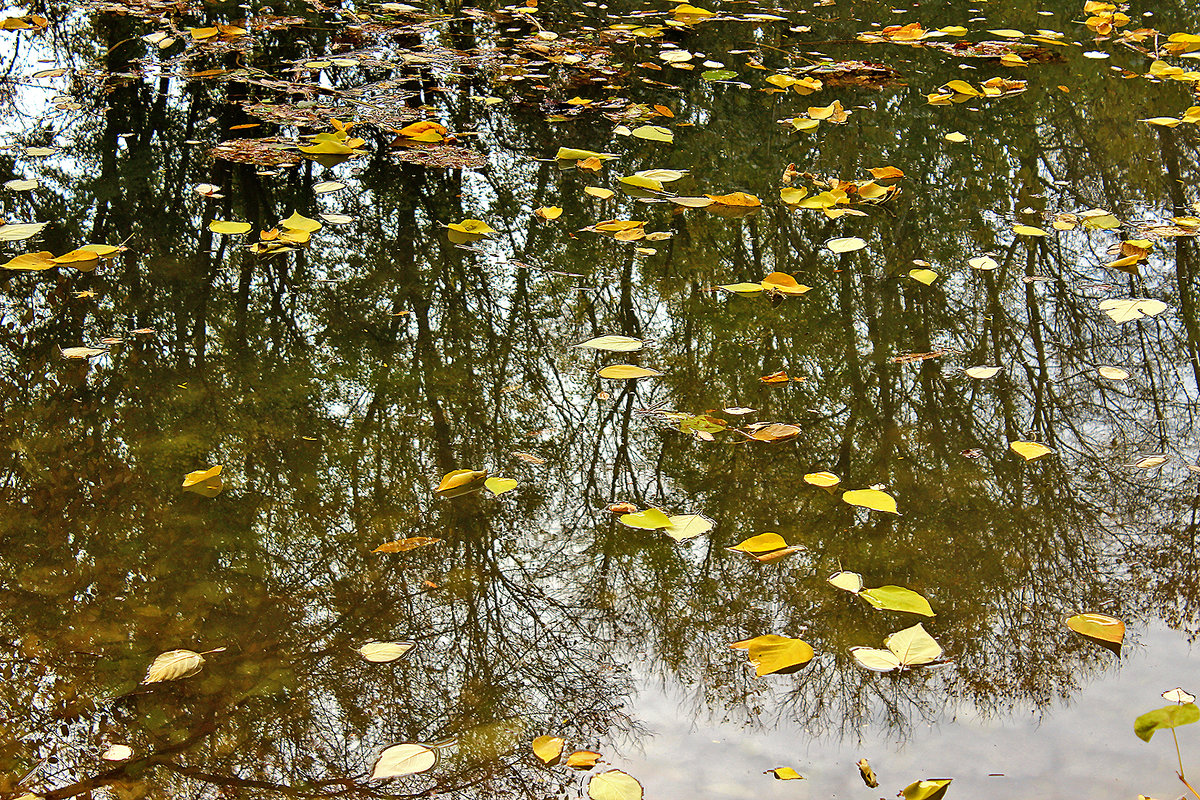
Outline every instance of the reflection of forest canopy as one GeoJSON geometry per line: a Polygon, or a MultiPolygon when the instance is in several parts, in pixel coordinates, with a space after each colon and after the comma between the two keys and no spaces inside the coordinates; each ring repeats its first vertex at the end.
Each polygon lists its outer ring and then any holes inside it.
{"type": "MultiPolygon", "coordinates": [[[[677,113],[702,113],[705,126],[679,130],[674,149],[602,139],[594,117],[550,128],[533,109],[494,107],[479,121],[472,80],[441,96],[451,130],[479,129],[490,166],[473,175],[400,164],[379,151],[358,163],[361,194],[337,199],[353,226],[327,226],[304,253],[263,259],[206,230],[211,219],[245,219],[264,229],[292,211],[317,208],[315,163],[275,181],[244,165],[211,164],[192,146],[212,114],[222,131],[249,118],[222,97],[246,88],[193,81],[181,95],[153,77],[113,79],[81,99],[98,115],[68,131],[71,158],[48,168],[47,191],[3,199],[5,217],[51,221],[46,248],[128,239],[132,251],[94,274],[11,275],[0,341],[2,431],[13,453],[3,471],[0,638],[5,644],[1,774],[18,777],[32,770],[53,799],[111,782],[132,797],[173,772],[199,783],[305,796],[360,791],[375,750],[386,743],[458,739],[438,782],[405,784],[414,792],[530,789],[525,742],[552,730],[583,746],[630,726],[631,681],[618,655],[648,652],[653,672],[695,682],[710,709],[798,719],[817,732],[883,724],[899,732],[958,696],[986,711],[1047,703],[1109,657],[1064,633],[1061,618],[1080,609],[1152,615],[1195,632],[1194,499],[1180,466],[1149,474],[1121,466],[1150,451],[1190,458],[1198,337],[1191,240],[1178,239],[1137,279],[1099,267],[1108,238],[1080,233],[1009,243],[1008,222],[1026,207],[1054,212],[1106,206],[1126,219],[1154,208],[1186,212],[1178,181],[1194,181],[1194,145],[1182,129],[1113,139],[1158,88],[1093,73],[1065,96],[1041,91],[992,103],[970,118],[971,155],[943,144],[946,110],[923,105],[921,94],[953,74],[953,65],[922,51],[891,48],[911,86],[841,92],[851,120],[824,139],[803,139],[776,123],[809,102],[711,85],[681,72],[677,113]],[[741,219],[582,195],[585,177],[539,161],[565,142],[626,153],[613,175],[662,165],[692,170],[688,192],[747,190],[772,199],[785,163],[825,177],[861,178],[867,166],[897,165],[908,172],[901,196],[864,218],[837,219],[773,206],[741,219]],[[855,669],[846,648],[877,643],[901,623],[825,586],[825,575],[842,568],[927,593],[939,614],[929,625],[954,663],[902,677],[855,669]],[[741,404],[804,429],[792,443],[698,442],[641,411],[656,404],[695,413],[741,404]],[[764,632],[803,634],[820,656],[796,677],[776,680],[780,706],[725,645],[764,632]],[[660,381],[617,389],[592,377],[596,359],[566,346],[601,332],[645,336],[658,344],[638,357],[666,373],[660,381]],[[602,509],[618,498],[711,516],[719,525],[710,537],[684,545],[617,525],[602,509]],[[572,227],[622,215],[675,234],[650,257],[610,238],[532,219],[534,205],[561,205],[572,227]],[[801,480],[817,468],[837,472],[851,489],[883,482],[901,499],[900,519],[865,518],[801,480]],[[226,647],[196,679],[147,691],[135,685],[153,655],[177,647],[226,647]],[[514,495],[437,501],[428,489],[443,472],[469,465],[524,479],[514,495]],[[814,291],[780,303],[713,292],[713,285],[760,278],[775,269],[797,274],[814,291]],[[1163,297],[1176,316],[1117,327],[1096,311],[1101,298],[1163,297]],[[761,565],[720,548],[770,529],[807,549],[780,564],[761,565]],[[231,487],[215,502],[177,494],[180,475],[205,463],[226,463],[231,487]],[[353,649],[369,638],[417,640],[412,657],[386,670],[362,664],[353,649]],[[54,348],[146,328],[93,365],[58,360],[54,348]],[[502,233],[468,251],[449,245],[437,224],[481,217],[502,233]],[[1061,456],[1026,466],[1005,451],[1019,437],[1049,442],[1061,456]],[[439,536],[441,544],[396,556],[370,555],[370,547],[404,536],[439,536]],[[92,766],[102,743],[122,740],[143,755],[105,772],[92,766]],[[869,250],[832,257],[821,244],[832,235],[863,235],[869,250]],[[955,368],[991,362],[1006,368],[993,382],[972,382],[955,368]],[[905,277],[915,258],[948,276],[930,288],[905,277]],[[1117,385],[1096,377],[1099,364],[1133,365],[1134,379],[1117,385]],[[780,389],[758,379],[780,368],[806,380],[780,389]],[[972,273],[965,260],[991,250],[1001,267],[972,273]],[[190,187],[216,182],[227,199],[205,202],[190,187]],[[894,357],[940,349],[946,356],[904,364],[894,357]],[[514,450],[546,458],[539,468],[515,459],[514,450]]],[[[104,58],[119,73],[147,54],[135,21],[103,14],[54,44],[104,58]]],[[[741,46],[739,28],[671,34],[713,54],[741,46]]],[[[250,63],[266,65],[306,55],[286,34],[267,35],[250,63]]],[[[461,23],[450,34],[464,48],[485,32],[461,23]]],[[[1059,66],[1028,73],[1052,85],[1059,66]]]]}

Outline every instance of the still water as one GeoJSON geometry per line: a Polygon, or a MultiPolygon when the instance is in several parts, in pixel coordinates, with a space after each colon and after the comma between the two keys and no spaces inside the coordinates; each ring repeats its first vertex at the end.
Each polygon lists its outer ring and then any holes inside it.
{"type": "MultiPolygon", "coordinates": [[[[1174,686],[1197,690],[1190,644],[1199,627],[1196,541],[1200,328],[1196,292],[1197,173],[1190,48],[1200,9],[1174,2],[1086,12],[1074,2],[886,5],[872,2],[538,3],[498,6],[118,0],[9,9],[2,47],[0,349],[0,793],[13,797],[581,797],[591,776],[615,768],[640,779],[648,798],[885,797],[922,778],[954,778],[948,797],[1126,798],[1183,794],[1169,731],[1141,742],[1132,723],[1174,686]],[[850,652],[920,622],[944,652],[933,664],[873,673],[850,652]],[[768,634],[804,639],[816,654],[801,670],[759,677],[733,643],[768,634]],[[826,581],[839,570],[921,594],[935,617],[877,608],[826,581]],[[371,779],[382,749],[402,743],[436,745],[437,764],[408,776],[371,779]],[[1071,632],[1063,621],[1081,612],[1111,615],[1128,626],[1120,656],[1071,632]],[[592,771],[540,764],[530,742],[545,734],[604,756],[592,771]],[[650,510],[703,517],[679,538],[620,516],[650,510]],[[727,547],[771,531],[796,551],[764,563],[727,547]],[[434,490],[455,469],[515,480],[460,494],[434,490]],[[204,655],[163,681],[144,682],[156,656],[181,649],[204,655]],[[358,650],[372,641],[414,643],[398,660],[372,664],[358,650]],[[849,504],[842,491],[873,489],[895,500],[897,514],[849,504]],[[628,337],[625,352],[574,347],[599,336],[628,337]],[[1009,443],[1036,442],[1052,452],[1027,462],[1009,443]],[[612,365],[641,367],[645,378],[601,378],[612,365]],[[184,476],[221,465],[216,475],[183,492],[184,476]],[[858,759],[869,758],[881,786],[864,786],[858,759]],[[775,780],[776,767],[793,767],[805,780],[775,780]]],[[[1179,729],[1184,766],[1198,762],[1200,729],[1179,729]]]]}

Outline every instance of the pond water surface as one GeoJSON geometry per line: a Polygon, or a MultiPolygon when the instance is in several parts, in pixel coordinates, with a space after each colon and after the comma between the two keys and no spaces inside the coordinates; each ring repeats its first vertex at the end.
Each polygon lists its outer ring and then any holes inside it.
{"type": "MultiPolygon", "coordinates": [[[[512,6],[91,0],[11,9],[1,37],[0,274],[0,798],[585,797],[593,776],[618,769],[641,781],[647,798],[881,798],[924,778],[953,778],[949,798],[1176,798],[1185,792],[1169,731],[1140,741],[1132,723],[1174,686],[1197,690],[1190,643],[1200,627],[1196,548],[1200,343],[1194,235],[1200,230],[1193,68],[1200,8],[1170,1],[1111,10],[1068,2],[744,2],[522,3],[512,6]],[[852,651],[920,623],[943,653],[886,673],[866,670],[852,651]],[[802,639],[815,653],[800,669],[760,677],[736,643],[769,634],[802,639]],[[934,616],[878,608],[826,581],[839,571],[920,594],[934,616]],[[1081,613],[1108,614],[1128,626],[1120,655],[1072,632],[1064,620],[1081,613]],[[542,735],[603,756],[591,771],[539,763],[530,743],[542,735]],[[438,761],[373,779],[381,751],[408,742],[438,761]],[[770,531],[795,551],[765,562],[727,548],[770,531]],[[369,642],[413,642],[396,661],[368,662],[358,651],[369,642]],[[600,336],[623,336],[624,352],[575,346],[600,336]],[[663,530],[646,510],[702,517],[663,530]],[[644,378],[603,377],[614,364],[641,368],[644,378]],[[864,785],[859,758],[878,773],[879,788],[864,785]]],[[[1200,728],[1179,729],[1183,766],[1200,763],[1200,728]]]]}

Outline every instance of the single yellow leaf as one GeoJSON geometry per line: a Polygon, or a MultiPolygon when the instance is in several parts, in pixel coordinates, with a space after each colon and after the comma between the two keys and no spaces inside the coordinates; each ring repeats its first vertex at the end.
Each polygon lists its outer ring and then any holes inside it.
{"type": "Polygon", "coordinates": [[[316,232],[322,228],[322,224],[316,220],[305,217],[301,215],[297,212],[293,212],[287,219],[282,220],[280,224],[286,229],[305,231],[309,233],[316,232]]]}
{"type": "Polygon", "coordinates": [[[747,650],[748,661],[756,666],[756,673],[759,677],[769,674],[788,674],[796,671],[812,660],[815,654],[811,646],[801,640],[772,634],[768,634],[730,644],[730,648],[747,650]]]}
{"type": "Polygon", "coordinates": [[[828,472],[816,472],[804,475],[803,479],[806,483],[823,488],[831,488],[840,484],[840,478],[835,474],[828,472]]]}
{"type": "Polygon", "coordinates": [[[587,790],[590,800],[643,800],[643,788],[637,780],[623,771],[614,769],[592,776],[588,783],[587,790]]]}
{"type": "Polygon", "coordinates": [[[790,767],[779,767],[768,771],[778,780],[791,780],[804,779],[804,776],[800,775],[796,770],[790,767]]]}
{"type": "Polygon", "coordinates": [[[898,514],[896,500],[890,495],[882,491],[874,489],[851,490],[843,493],[842,499],[849,504],[883,512],[898,514]]]}
{"type": "Polygon", "coordinates": [[[484,470],[457,469],[450,472],[443,476],[439,484],[433,491],[443,497],[453,497],[472,492],[482,489],[489,473],[484,470]]]}
{"type": "Polygon", "coordinates": [[[655,370],[634,365],[621,364],[605,366],[597,373],[601,378],[612,379],[631,379],[661,376],[662,373],[655,370]]]}
{"type": "Polygon", "coordinates": [[[389,663],[402,657],[415,646],[415,642],[408,641],[400,642],[370,642],[360,647],[358,651],[366,661],[373,663],[389,663]]]}
{"type": "Polygon", "coordinates": [[[594,751],[582,750],[572,752],[566,759],[566,766],[578,769],[589,769],[595,766],[602,754],[594,751]]]}
{"type": "Polygon", "coordinates": [[[532,743],[533,754],[544,764],[551,765],[558,761],[564,748],[565,741],[562,737],[543,735],[535,738],[532,743]]]}
{"type": "Polygon", "coordinates": [[[1125,624],[1120,620],[1110,616],[1094,613],[1075,614],[1064,622],[1071,630],[1085,637],[1113,644],[1120,645],[1123,641],[1126,629],[1125,624]]]}
{"type": "Polygon", "coordinates": [[[223,465],[218,464],[208,469],[190,472],[184,477],[182,487],[185,491],[189,491],[210,498],[219,494],[223,487],[221,476],[223,465]]]}
{"type": "Polygon", "coordinates": [[[1038,459],[1055,452],[1055,451],[1043,444],[1037,442],[1019,441],[1012,441],[1008,444],[1012,451],[1019,455],[1027,461],[1032,461],[1038,459]]]}
{"type": "Polygon", "coordinates": [[[655,508],[649,508],[644,511],[625,514],[618,519],[622,524],[632,527],[649,530],[655,530],[669,528],[672,524],[672,519],[659,509],[655,508]]]}
{"type": "Polygon", "coordinates": [[[863,590],[864,584],[861,574],[847,571],[840,571],[828,577],[827,582],[835,587],[849,592],[853,594],[857,594],[863,590]]]}
{"type": "Polygon", "coordinates": [[[925,285],[930,285],[940,276],[935,270],[923,269],[914,269],[909,271],[909,276],[915,280],[925,285]]]}
{"type": "Polygon", "coordinates": [[[518,485],[518,481],[514,479],[505,477],[492,477],[485,480],[485,486],[494,496],[498,496],[513,489],[518,485]]]}
{"type": "Polygon", "coordinates": [[[215,233],[230,235],[243,234],[249,232],[252,227],[250,223],[244,222],[226,221],[214,220],[208,226],[209,230],[215,233]]]}

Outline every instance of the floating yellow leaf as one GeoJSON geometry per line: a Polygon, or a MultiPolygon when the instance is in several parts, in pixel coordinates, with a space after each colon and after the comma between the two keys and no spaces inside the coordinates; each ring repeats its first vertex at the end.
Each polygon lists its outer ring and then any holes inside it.
{"type": "Polygon", "coordinates": [[[355,154],[357,150],[347,144],[337,140],[327,139],[305,146],[299,146],[298,149],[303,153],[311,155],[325,155],[342,156],[355,154]]]}
{"type": "Polygon", "coordinates": [[[178,649],[162,653],[157,656],[149,667],[143,683],[147,684],[175,680],[190,677],[200,672],[205,661],[202,654],[186,649],[178,649]]]}
{"type": "Polygon", "coordinates": [[[904,800],[942,800],[952,779],[938,779],[921,780],[913,783],[903,789],[901,793],[904,800]]]}
{"type": "Polygon", "coordinates": [[[601,378],[612,379],[632,379],[662,376],[660,372],[647,368],[634,365],[621,364],[607,366],[603,368],[597,373],[601,378]]]}
{"type": "Polygon", "coordinates": [[[809,484],[823,488],[831,488],[840,484],[840,478],[835,474],[828,472],[817,472],[815,473],[809,473],[803,476],[803,480],[809,484]]]}
{"type": "Polygon", "coordinates": [[[532,750],[535,755],[543,764],[551,765],[557,762],[561,756],[564,747],[565,741],[562,737],[543,735],[535,738],[532,743],[532,750]]]}
{"type": "Polygon", "coordinates": [[[963,370],[970,377],[976,379],[983,380],[992,378],[1001,371],[1001,367],[997,366],[975,366],[963,370]]]}
{"type": "Polygon", "coordinates": [[[847,571],[840,571],[828,577],[827,582],[835,587],[849,592],[853,594],[857,594],[863,590],[864,584],[861,574],[847,571]]]}
{"type": "Polygon", "coordinates": [[[587,791],[591,800],[643,800],[643,788],[637,780],[623,771],[614,769],[593,776],[589,781],[587,791]]]}
{"type": "Polygon", "coordinates": [[[1073,631],[1087,638],[1117,645],[1122,644],[1126,629],[1125,624],[1119,619],[1106,615],[1094,613],[1085,613],[1075,615],[1065,620],[1065,624],[1073,631]]]}
{"type": "Polygon", "coordinates": [[[250,223],[242,222],[213,220],[208,226],[209,230],[215,233],[230,235],[243,234],[249,232],[253,226],[250,223]]]}
{"type": "Polygon", "coordinates": [[[505,477],[491,477],[485,480],[485,486],[493,495],[498,496],[513,489],[518,485],[518,481],[514,479],[505,477]]]}
{"type": "Polygon", "coordinates": [[[895,499],[885,492],[875,489],[850,490],[843,493],[842,499],[849,504],[883,512],[898,514],[897,505],[895,499]]]}
{"type": "Polygon", "coordinates": [[[461,233],[475,235],[484,235],[496,232],[488,224],[482,221],[473,219],[466,219],[460,222],[447,224],[446,227],[451,230],[461,233]]]}
{"type": "Polygon", "coordinates": [[[286,229],[305,231],[310,233],[318,231],[322,228],[322,224],[316,220],[305,217],[294,211],[287,219],[282,220],[280,224],[286,229]]]}
{"type": "Polygon", "coordinates": [[[910,613],[931,617],[936,616],[929,603],[922,595],[903,587],[890,585],[880,587],[865,589],[858,593],[861,598],[877,609],[910,613]]]}
{"type": "Polygon", "coordinates": [[[699,514],[673,516],[669,518],[670,525],[662,531],[676,541],[682,541],[699,536],[710,531],[715,526],[713,521],[699,514]]]}
{"type": "Polygon", "coordinates": [[[615,193],[612,190],[600,187],[588,186],[584,188],[584,192],[600,199],[608,199],[614,196],[615,193]]]}
{"type": "Polygon", "coordinates": [[[784,294],[797,296],[809,291],[811,287],[798,283],[794,277],[788,274],[780,272],[772,272],[761,281],[762,288],[784,294]]]}
{"type": "Polygon", "coordinates": [[[921,268],[919,269],[913,269],[909,271],[908,275],[915,280],[925,285],[930,285],[940,276],[935,270],[921,268]]]}
{"type": "Polygon", "coordinates": [[[1042,237],[1051,235],[1042,228],[1021,224],[1014,224],[1012,227],[1013,232],[1019,235],[1042,237]]]}
{"type": "Polygon", "coordinates": [[[39,271],[58,266],[49,251],[24,254],[14,257],[3,265],[3,269],[29,271],[39,271]]]}
{"type": "Polygon", "coordinates": [[[749,538],[727,549],[755,555],[772,552],[788,546],[782,536],[774,532],[767,532],[749,538]]]}
{"type": "Polygon", "coordinates": [[[779,767],[768,771],[771,774],[778,780],[791,780],[804,779],[804,776],[800,775],[796,770],[790,767],[779,767]]]}
{"type": "Polygon", "coordinates": [[[415,642],[409,641],[400,642],[370,642],[362,646],[358,651],[366,661],[373,663],[387,663],[397,660],[406,654],[415,646],[415,642]]]}
{"type": "Polygon", "coordinates": [[[534,211],[535,215],[544,220],[550,221],[559,218],[563,212],[562,207],[540,207],[534,211]]]}
{"type": "Polygon", "coordinates": [[[653,125],[644,125],[632,130],[632,136],[645,140],[669,143],[673,143],[673,133],[665,127],[653,125]]]}
{"type": "Polygon", "coordinates": [[[189,491],[210,498],[219,494],[223,487],[221,476],[223,465],[218,464],[208,469],[190,472],[184,477],[182,487],[185,491],[189,491]]]}
{"type": "Polygon", "coordinates": [[[602,161],[612,159],[617,157],[616,155],[581,149],[560,147],[557,152],[555,158],[559,160],[568,161],[576,161],[585,160],[589,158],[595,158],[602,161]]]}
{"type": "Polygon", "coordinates": [[[963,143],[967,141],[968,137],[961,132],[955,131],[944,135],[943,139],[948,142],[955,143],[963,143]]]}
{"type": "Polygon", "coordinates": [[[772,634],[768,634],[730,644],[730,648],[747,650],[748,661],[756,666],[756,673],[759,677],[769,674],[788,674],[796,671],[813,659],[814,653],[812,647],[802,640],[772,634]]]}
{"type": "Polygon", "coordinates": [[[440,496],[450,498],[482,489],[489,473],[485,470],[457,469],[450,472],[443,476],[439,484],[434,490],[440,496]]]}
{"type": "Polygon", "coordinates": [[[648,530],[655,530],[667,528],[672,525],[672,519],[659,509],[655,508],[650,508],[640,512],[630,513],[622,515],[619,520],[622,524],[632,527],[648,530]]]}
{"type": "Polygon", "coordinates": [[[889,635],[884,641],[886,650],[863,647],[851,647],[850,651],[859,664],[874,671],[886,672],[906,667],[927,664],[940,658],[943,651],[941,647],[926,631],[920,623],[911,627],[889,635]]]}
{"type": "Polygon", "coordinates": [[[739,191],[723,195],[705,195],[713,204],[738,207],[757,207],[761,206],[761,201],[757,196],[739,191]]]}
{"type": "Polygon", "coordinates": [[[785,187],[780,190],[781,200],[785,203],[790,204],[794,204],[798,203],[808,195],[808,189],[801,187],[785,187]]]}
{"type": "Polygon", "coordinates": [[[968,260],[968,265],[975,269],[987,271],[996,269],[999,265],[994,259],[988,256],[980,256],[968,260]]]}
{"type": "Polygon", "coordinates": [[[593,349],[617,352],[631,352],[641,350],[644,344],[642,340],[631,337],[616,335],[605,335],[574,345],[572,347],[593,349]]]}
{"type": "Polygon", "coordinates": [[[825,246],[832,252],[838,254],[856,251],[862,249],[866,246],[866,241],[858,237],[844,237],[842,238],[834,238],[825,242],[825,246]]]}
{"type": "Polygon", "coordinates": [[[1013,441],[1009,443],[1009,448],[1027,461],[1032,461],[1053,453],[1054,450],[1041,443],[1025,441],[1013,441]]]}
{"type": "Polygon", "coordinates": [[[428,746],[414,743],[404,743],[387,748],[381,754],[373,769],[371,779],[374,780],[422,773],[434,767],[438,760],[437,752],[428,746]]]}
{"type": "Polygon", "coordinates": [[[1123,369],[1111,366],[1101,366],[1098,370],[1099,375],[1107,379],[1121,381],[1128,379],[1131,375],[1123,369]]]}
{"type": "Polygon", "coordinates": [[[1138,298],[1112,299],[1100,302],[1099,308],[1118,324],[1160,314],[1168,308],[1166,304],[1156,299],[1138,298]]]}
{"type": "Polygon", "coordinates": [[[595,766],[602,754],[594,751],[581,750],[572,752],[566,759],[566,766],[578,769],[589,769],[595,766]]]}

